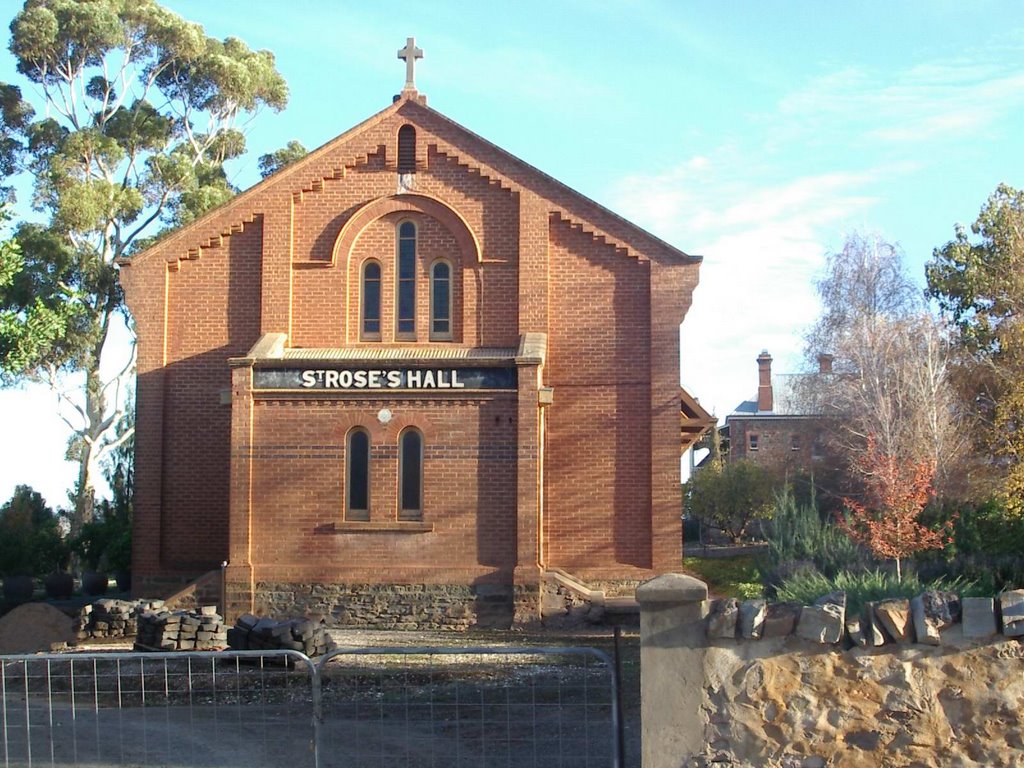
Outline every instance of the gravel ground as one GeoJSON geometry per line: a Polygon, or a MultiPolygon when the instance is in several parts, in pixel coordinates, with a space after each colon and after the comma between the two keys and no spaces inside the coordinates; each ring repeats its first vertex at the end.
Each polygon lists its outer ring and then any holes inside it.
{"type": "MultiPolygon", "coordinates": [[[[512,663],[513,657],[456,654],[432,657],[342,657],[324,667],[324,721],[320,735],[321,767],[394,766],[588,766],[607,765],[607,711],[583,707],[571,696],[584,678],[600,681],[590,700],[608,699],[599,664],[596,678],[566,666],[550,666],[551,657],[530,656],[524,664],[512,663]]],[[[32,731],[33,754],[57,765],[235,766],[286,765],[297,767],[311,763],[310,713],[304,671],[276,672],[280,685],[253,702],[218,689],[217,708],[201,695],[178,693],[171,702],[157,707],[130,707],[71,717],[66,702],[33,703],[33,707],[47,707],[45,728],[32,731]]],[[[332,638],[341,649],[438,647],[443,648],[594,647],[613,655],[611,630],[595,631],[470,631],[465,633],[356,630],[331,630],[332,638]]],[[[627,767],[639,766],[639,637],[633,629],[622,636],[623,715],[627,767]]],[[[126,650],[124,642],[79,646],[78,652],[126,650]]],[[[16,747],[20,731],[13,727],[3,746],[16,747]]]]}

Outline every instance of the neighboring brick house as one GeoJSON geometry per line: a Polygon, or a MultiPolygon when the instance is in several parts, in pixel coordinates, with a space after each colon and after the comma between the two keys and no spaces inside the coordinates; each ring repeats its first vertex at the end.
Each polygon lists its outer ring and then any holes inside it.
{"type": "Polygon", "coordinates": [[[724,433],[729,445],[728,460],[748,459],[769,468],[781,470],[812,470],[828,458],[830,420],[806,405],[809,400],[804,387],[809,377],[832,376],[831,356],[822,354],[818,357],[819,371],[809,374],[772,374],[772,357],[765,350],[757,357],[758,387],[756,396],[739,404],[733,412],[726,417],[724,433]]]}
{"type": "Polygon", "coordinates": [[[225,562],[228,613],[319,610],[338,623],[449,624],[534,620],[540,613],[542,574],[556,568],[586,580],[636,579],[679,568],[681,553],[679,506],[679,329],[697,283],[699,262],[430,109],[410,81],[391,106],[120,266],[138,337],[134,568],[137,592],[164,592],[225,562]]]}

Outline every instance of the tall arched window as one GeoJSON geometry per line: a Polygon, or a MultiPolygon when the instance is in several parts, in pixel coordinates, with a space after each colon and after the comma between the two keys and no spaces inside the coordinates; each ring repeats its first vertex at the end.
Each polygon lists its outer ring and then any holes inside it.
{"type": "Polygon", "coordinates": [[[355,428],[348,433],[346,452],[346,500],[345,519],[364,521],[369,519],[370,461],[370,435],[365,429],[355,428]]]}
{"type": "Polygon", "coordinates": [[[408,428],[399,435],[399,512],[398,516],[400,520],[422,520],[423,460],[423,441],[422,434],[414,428],[408,428]]]}
{"type": "Polygon", "coordinates": [[[362,339],[371,340],[379,340],[381,336],[381,267],[378,261],[370,260],[364,263],[363,268],[361,292],[361,299],[362,313],[360,334],[362,339]]]}
{"type": "Polygon", "coordinates": [[[451,314],[451,284],[452,268],[448,262],[440,260],[433,263],[431,270],[431,282],[430,287],[431,313],[430,338],[435,339],[452,339],[451,314]]]}
{"type": "Polygon", "coordinates": [[[398,136],[398,156],[397,169],[399,174],[416,173],[416,133],[414,127],[410,125],[404,125],[399,129],[398,136]]]}
{"type": "Polygon", "coordinates": [[[415,282],[417,239],[416,226],[410,221],[404,221],[398,226],[397,281],[397,335],[401,338],[415,338],[415,305],[416,287],[415,282]]]}

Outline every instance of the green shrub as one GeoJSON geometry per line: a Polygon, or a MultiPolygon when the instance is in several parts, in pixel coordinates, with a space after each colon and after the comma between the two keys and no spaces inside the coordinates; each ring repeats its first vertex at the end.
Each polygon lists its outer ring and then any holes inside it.
{"type": "Polygon", "coordinates": [[[73,545],[85,566],[91,570],[116,571],[127,571],[131,569],[133,474],[133,455],[130,443],[127,449],[122,446],[115,454],[113,463],[104,474],[112,489],[112,499],[98,501],[94,510],[94,519],[83,526],[73,545]]]}
{"type": "Polygon", "coordinates": [[[959,578],[939,578],[923,583],[915,573],[904,573],[902,580],[898,580],[896,574],[880,570],[842,571],[831,578],[819,573],[805,572],[796,574],[777,587],[776,593],[779,600],[810,604],[822,596],[835,591],[845,592],[847,596],[847,613],[858,614],[867,602],[891,598],[909,599],[931,589],[950,591],[960,595],[975,596],[992,594],[976,583],[959,578]]]}
{"type": "Polygon", "coordinates": [[[1004,502],[996,499],[988,499],[980,502],[950,502],[932,505],[922,516],[935,526],[953,519],[953,542],[943,551],[924,555],[918,558],[918,571],[923,575],[956,577],[974,582],[990,596],[1003,590],[1024,587],[1024,519],[1006,510],[1004,502]]]}
{"type": "Polygon", "coordinates": [[[1024,518],[1008,512],[1000,500],[990,499],[980,503],[963,505],[955,509],[954,540],[955,552],[960,555],[1019,556],[1024,550],[1024,518]]]}
{"type": "Polygon", "coordinates": [[[821,518],[813,492],[806,503],[798,502],[790,487],[786,486],[777,492],[774,501],[774,509],[766,536],[768,549],[762,569],[769,574],[777,573],[781,567],[789,564],[804,562],[812,563],[817,570],[829,577],[865,564],[865,556],[860,548],[832,523],[821,518]]]}
{"type": "Polygon", "coordinates": [[[40,576],[67,565],[68,554],[66,545],[61,535],[59,523],[56,515],[46,504],[42,496],[28,485],[18,485],[9,501],[0,508],[0,575],[19,575],[40,576]]]}
{"type": "Polygon", "coordinates": [[[918,567],[918,573],[927,578],[938,577],[955,578],[975,583],[980,594],[984,596],[991,596],[1008,589],[1024,588],[1024,558],[1018,555],[961,555],[948,560],[939,560],[921,563],[918,567]]]}
{"type": "Polygon", "coordinates": [[[79,534],[74,540],[72,546],[87,569],[94,571],[107,571],[128,570],[130,566],[131,544],[131,520],[112,515],[95,519],[83,525],[79,534]]]}
{"type": "Polygon", "coordinates": [[[742,599],[762,598],[764,593],[760,571],[753,556],[745,555],[736,557],[716,558],[683,557],[683,565],[685,569],[707,583],[710,591],[717,595],[742,599]]]}
{"type": "Polygon", "coordinates": [[[701,519],[708,525],[721,529],[735,541],[741,540],[752,520],[770,518],[772,508],[771,501],[773,477],[766,469],[748,460],[737,460],[728,462],[715,461],[695,472],[691,478],[684,486],[684,507],[687,514],[701,519]]]}

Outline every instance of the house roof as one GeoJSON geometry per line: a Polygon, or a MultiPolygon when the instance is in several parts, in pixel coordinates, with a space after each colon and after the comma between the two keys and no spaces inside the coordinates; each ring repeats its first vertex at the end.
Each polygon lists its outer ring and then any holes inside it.
{"type": "Polygon", "coordinates": [[[552,204],[552,208],[563,211],[570,220],[584,222],[598,236],[634,255],[656,255],[699,263],[702,257],[687,254],[478,135],[425,104],[415,92],[405,92],[390,105],[311,152],[301,159],[259,182],[193,222],[167,235],[147,250],[132,257],[120,260],[122,265],[130,265],[149,258],[152,253],[163,252],[173,258],[173,253],[193,250],[213,238],[230,234],[237,226],[253,220],[260,212],[261,196],[279,186],[290,193],[310,185],[310,175],[318,176],[324,160],[382,122],[400,113],[403,119],[415,125],[429,122],[446,130],[443,138],[484,173],[497,178],[512,188],[521,187],[533,190],[552,204]],[[237,210],[237,225],[230,214],[237,210]],[[210,225],[221,225],[212,231],[210,225]]]}
{"type": "Polygon", "coordinates": [[[810,407],[801,390],[802,386],[820,376],[829,374],[811,373],[813,374],[772,374],[771,379],[773,398],[773,409],[769,411],[759,411],[757,395],[738,404],[729,417],[748,417],[752,416],[771,417],[812,416],[820,415],[816,410],[810,407]]]}

